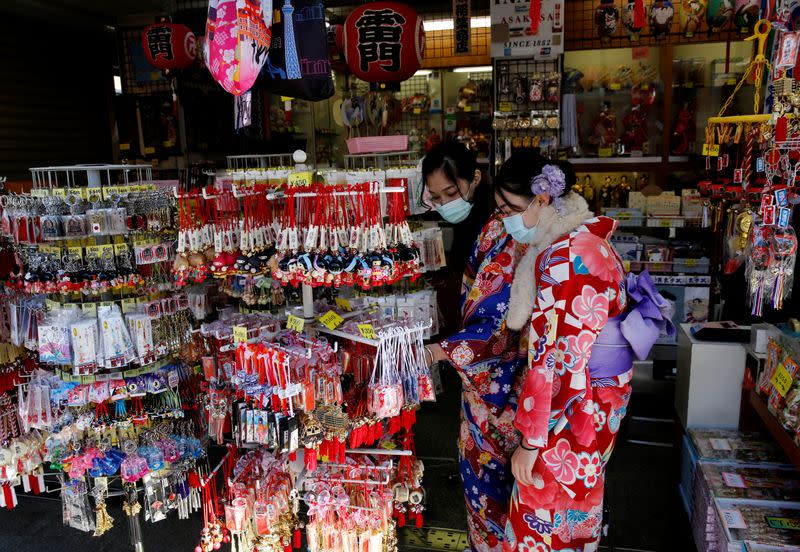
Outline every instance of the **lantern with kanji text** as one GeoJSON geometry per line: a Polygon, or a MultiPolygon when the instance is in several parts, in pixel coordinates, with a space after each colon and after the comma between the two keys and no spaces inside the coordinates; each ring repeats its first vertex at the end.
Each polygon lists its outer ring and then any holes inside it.
{"type": "Polygon", "coordinates": [[[162,70],[181,69],[190,66],[196,57],[196,37],[189,27],[181,24],[162,22],[149,25],[142,32],[142,43],[145,55],[149,63],[155,67],[162,70]]]}
{"type": "Polygon", "coordinates": [[[345,21],[343,39],[346,62],[351,71],[359,78],[368,82],[386,83],[391,82],[399,82],[409,79],[421,66],[424,47],[424,32],[422,20],[413,8],[403,3],[378,1],[365,4],[352,11],[345,21]]]}

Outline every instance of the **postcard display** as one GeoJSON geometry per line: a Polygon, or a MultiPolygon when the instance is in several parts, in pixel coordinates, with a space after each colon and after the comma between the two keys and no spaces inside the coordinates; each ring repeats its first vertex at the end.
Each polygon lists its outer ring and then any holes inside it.
{"type": "Polygon", "coordinates": [[[396,550],[396,529],[408,523],[422,526],[425,494],[422,484],[423,465],[415,456],[413,429],[419,404],[436,398],[424,340],[437,330],[435,291],[404,283],[395,295],[389,285],[417,280],[424,270],[441,265],[441,244],[418,244],[431,233],[412,232],[407,221],[411,169],[314,173],[299,167],[230,171],[210,188],[178,192],[175,187],[153,184],[149,167],[121,166],[32,169],[34,187],[29,194],[2,196],[2,234],[12,244],[17,266],[3,288],[0,360],[8,376],[0,377],[0,505],[13,509],[19,489],[34,493],[61,492],[65,524],[100,537],[123,515],[128,521],[132,547],[142,551],[142,526],[173,516],[203,515],[204,525],[195,551],[208,552],[230,542],[234,550],[283,551],[295,549],[381,552],[396,550]],[[303,306],[287,307],[285,288],[302,288],[303,306]],[[124,495],[123,513],[106,507],[107,496],[124,495]],[[242,305],[216,308],[219,302],[242,305]]]}

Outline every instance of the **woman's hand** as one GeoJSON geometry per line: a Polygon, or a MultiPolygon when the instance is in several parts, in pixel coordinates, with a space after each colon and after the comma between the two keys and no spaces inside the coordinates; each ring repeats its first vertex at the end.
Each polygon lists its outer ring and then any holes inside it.
{"type": "Polygon", "coordinates": [[[429,356],[431,360],[429,365],[435,362],[440,361],[444,361],[449,360],[448,356],[437,342],[426,347],[427,351],[431,354],[429,356]]]}
{"type": "Polygon", "coordinates": [[[528,450],[519,445],[514,452],[511,459],[512,468],[512,472],[518,483],[528,486],[533,486],[533,481],[532,474],[534,465],[539,453],[539,449],[528,450]]]}

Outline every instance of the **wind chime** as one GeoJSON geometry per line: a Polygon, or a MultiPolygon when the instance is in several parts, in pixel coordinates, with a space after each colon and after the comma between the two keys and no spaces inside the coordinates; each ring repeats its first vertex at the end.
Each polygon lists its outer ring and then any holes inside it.
{"type": "MultiPolygon", "coordinates": [[[[778,54],[774,69],[765,55],[767,40],[772,27],[769,21],[762,19],[755,26],[755,34],[745,40],[758,42],[756,54],[716,117],[710,117],[707,122],[703,152],[706,157],[706,169],[717,173],[716,179],[698,183],[699,192],[706,198],[703,211],[703,225],[724,233],[723,271],[727,274],[735,273],[744,263],[748,287],[748,301],[754,316],[762,316],[764,304],[779,310],[790,293],[798,240],[791,226],[791,209],[800,199],[794,192],[800,157],[800,140],[795,113],[800,105],[800,100],[794,80],[785,76],[775,81],[774,92],[775,108],[772,113],[760,114],[761,90],[766,68],[778,76],[778,54]],[[734,99],[750,77],[754,81],[754,107],[752,115],[727,115],[734,99]]],[[[787,45],[794,45],[796,58],[796,39],[787,45]]]]}

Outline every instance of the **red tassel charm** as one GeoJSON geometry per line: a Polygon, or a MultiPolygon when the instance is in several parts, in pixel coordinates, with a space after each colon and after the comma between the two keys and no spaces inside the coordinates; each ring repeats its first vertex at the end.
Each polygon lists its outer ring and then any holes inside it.
{"type": "Polygon", "coordinates": [[[635,0],[634,4],[634,8],[633,27],[640,29],[645,26],[645,13],[644,0],[635,0]]]}
{"type": "Polygon", "coordinates": [[[400,512],[399,511],[397,518],[397,528],[403,528],[406,524],[406,517],[404,513],[400,512]]]}
{"type": "Polygon", "coordinates": [[[317,467],[317,450],[314,448],[306,448],[304,455],[304,461],[306,468],[308,472],[314,472],[317,467]]]}
{"type": "Polygon", "coordinates": [[[300,549],[302,544],[301,537],[301,533],[299,529],[295,529],[293,536],[293,547],[296,549],[300,549]]]}
{"type": "Polygon", "coordinates": [[[328,461],[329,453],[329,447],[330,443],[327,439],[322,441],[319,448],[319,455],[320,459],[324,462],[328,461]]]}
{"type": "Polygon", "coordinates": [[[338,441],[339,445],[339,463],[343,465],[346,461],[346,445],[344,441],[338,441]]]}
{"type": "Polygon", "coordinates": [[[531,35],[536,35],[538,32],[540,23],[541,15],[541,8],[542,0],[530,0],[529,12],[530,24],[529,31],[531,35]]]}
{"type": "Polygon", "coordinates": [[[417,529],[422,528],[423,524],[423,516],[421,512],[420,512],[416,514],[415,519],[415,525],[417,529]]]}
{"type": "Polygon", "coordinates": [[[290,544],[284,548],[284,552],[292,552],[292,545],[290,544]]]}
{"type": "Polygon", "coordinates": [[[296,461],[297,457],[297,455],[296,451],[291,451],[288,457],[290,459],[288,460],[292,462],[296,461]]]}

